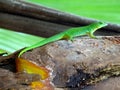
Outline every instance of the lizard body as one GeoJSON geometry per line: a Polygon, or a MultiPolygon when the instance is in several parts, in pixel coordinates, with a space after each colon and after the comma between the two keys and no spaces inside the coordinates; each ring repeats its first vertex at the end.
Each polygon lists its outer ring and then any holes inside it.
{"type": "Polygon", "coordinates": [[[86,35],[90,36],[92,38],[96,38],[93,33],[98,29],[103,27],[106,26],[107,26],[107,24],[103,22],[97,22],[93,23],[87,26],[74,28],[69,29],[60,33],[45,39],[39,42],[24,49],[20,52],[18,56],[20,56],[25,52],[32,49],[42,46],[51,42],[52,42],[62,39],[66,39],[73,40],[74,37],[86,35]]]}

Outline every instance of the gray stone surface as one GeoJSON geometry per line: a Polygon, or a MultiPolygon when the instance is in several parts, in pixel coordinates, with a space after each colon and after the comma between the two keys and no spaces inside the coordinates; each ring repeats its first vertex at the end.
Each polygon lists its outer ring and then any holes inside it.
{"type": "Polygon", "coordinates": [[[95,73],[96,70],[106,67],[108,65],[119,65],[120,61],[120,37],[114,37],[110,36],[112,37],[97,37],[100,39],[92,39],[86,38],[76,39],[75,38],[73,42],[64,40],[58,41],[44,46],[25,53],[22,57],[26,59],[30,60],[40,65],[42,65],[51,68],[53,71],[53,76],[55,76],[53,79],[54,84],[58,87],[66,87],[66,82],[68,82],[71,76],[75,75],[76,74],[78,69],[81,70],[83,70],[83,72],[88,73],[90,74],[95,73]]]}

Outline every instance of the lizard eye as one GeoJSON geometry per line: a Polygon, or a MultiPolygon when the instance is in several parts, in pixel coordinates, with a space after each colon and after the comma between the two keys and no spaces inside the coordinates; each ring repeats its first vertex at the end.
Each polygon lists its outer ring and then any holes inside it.
{"type": "Polygon", "coordinates": [[[103,24],[103,22],[99,22],[99,24],[103,24]]]}

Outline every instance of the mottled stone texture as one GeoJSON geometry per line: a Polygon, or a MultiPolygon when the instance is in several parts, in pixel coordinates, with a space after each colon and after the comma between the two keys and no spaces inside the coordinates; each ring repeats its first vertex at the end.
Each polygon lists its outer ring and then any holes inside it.
{"type": "MultiPolygon", "coordinates": [[[[109,65],[120,65],[120,37],[114,37],[110,36],[112,37],[97,37],[100,39],[96,39],[84,38],[74,39],[74,41],[69,41],[63,40],[52,43],[49,44],[42,47],[37,48],[31,51],[26,52],[22,57],[24,58],[32,61],[35,62],[40,65],[46,66],[52,69],[53,71],[54,78],[53,79],[53,83],[58,87],[66,87],[66,82],[67,84],[70,80],[70,77],[75,76],[76,78],[76,74],[77,74],[79,70],[82,76],[84,73],[91,74],[96,73],[96,71],[109,65]],[[81,69],[83,72],[80,71],[81,69]]],[[[83,76],[84,77],[80,76],[80,80],[86,78],[84,75],[83,76]]]]}

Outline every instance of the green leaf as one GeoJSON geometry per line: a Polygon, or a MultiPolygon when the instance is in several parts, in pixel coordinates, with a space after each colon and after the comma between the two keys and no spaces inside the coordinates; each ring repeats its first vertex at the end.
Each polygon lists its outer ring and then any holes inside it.
{"type": "Polygon", "coordinates": [[[29,46],[38,42],[44,39],[44,38],[31,35],[17,32],[7,30],[3,29],[0,29],[0,49],[3,49],[8,52],[11,53],[15,52],[15,51],[23,48],[29,46]]]}
{"type": "Polygon", "coordinates": [[[115,23],[120,24],[120,0],[26,0],[29,2],[36,3],[42,5],[46,6],[44,7],[49,7],[63,11],[75,14],[81,16],[91,18],[98,19],[103,21],[107,21],[115,23]]]}

